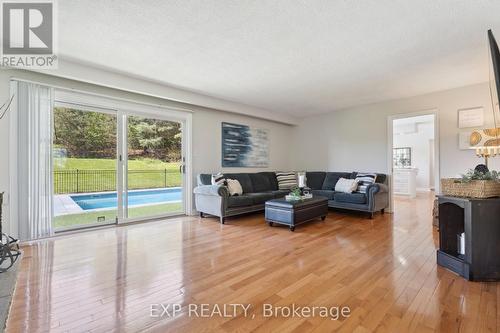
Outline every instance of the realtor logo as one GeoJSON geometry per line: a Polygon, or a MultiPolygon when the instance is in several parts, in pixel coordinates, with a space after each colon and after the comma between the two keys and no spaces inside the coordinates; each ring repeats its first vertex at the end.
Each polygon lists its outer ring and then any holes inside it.
{"type": "Polygon", "coordinates": [[[54,17],[55,10],[55,3],[52,1],[36,2],[2,2],[2,56],[1,67],[30,68],[56,68],[57,64],[57,58],[55,54],[55,29],[54,24],[56,21],[54,17]]]}

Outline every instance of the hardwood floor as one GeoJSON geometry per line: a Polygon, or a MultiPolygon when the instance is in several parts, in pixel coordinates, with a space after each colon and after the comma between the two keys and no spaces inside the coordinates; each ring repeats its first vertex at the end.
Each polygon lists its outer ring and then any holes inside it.
{"type": "Polygon", "coordinates": [[[433,231],[431,220],[432,197],[424,195],[414,200],[398,199],[395,214],[376,215],[372,221],[361,214],[331,211],[325,221],[319,220],[299,226],[293,234],[285,227],[269,227],[264,223],[262,213],[228,220],[226,225],[220,225],[215,218],[186,217],[169,220],[88,232],[51,239],[25,249],[11,312],[7,325],[7,332],[107,332],[111,331],[196,332],[246,332],[250,331],[275,332],[454,332],[497,331],[500,323],[500,288],[498,283],[471,283],[436,265],[437,232],[433,231]],[[263,317],[263,303],[278,306],[311,306],[350,307],[350,317],[334,320],[317,316],[310,318],[263,317]],[[240,310],[236,317],[197,318],[188,316],[189,303],[219,305],[234,303],[251,304],[250,315],[246,318],[240,310]],[[181,312],[173,318],[150,316],[151,304],[182,304],[181,312]]]}

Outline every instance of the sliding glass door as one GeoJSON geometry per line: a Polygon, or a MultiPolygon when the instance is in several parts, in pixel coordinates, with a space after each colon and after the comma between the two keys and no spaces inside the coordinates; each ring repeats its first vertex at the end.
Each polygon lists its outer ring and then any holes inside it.
{"type": "Polygon", "coordinates": [[[117,198],[117,114],[113,112],[97,111],[86,107],[57,104],[54,109],[53,146],[53,171],[54,193],[53,201],[54,217],[54,226],[55,230],[71,229],[95,225],[101,225],[115,223],[118,215],[117,198]]]}
{"type": "Polygon", "coordinates": [[[125,186],[128,190],[124,201],[126,214],[125,218],[132,219],[138,219],[171,214],[178,214],[183,212],[182,193],[182,138],[181,123],[157,118],[131,115],[125,117],[127,124],[126,128],[127,132],[126,180],[125,186]]]}
{"type": "Polygon", "coordinates": [[[184,213],[183,189],[184,177],[182,130],[182,123],[153,116],[87,107],[61,102],[54,109],[53,147],[54,215],[54,226],[56,231],[66,230],[180,214],[184,213]]]}

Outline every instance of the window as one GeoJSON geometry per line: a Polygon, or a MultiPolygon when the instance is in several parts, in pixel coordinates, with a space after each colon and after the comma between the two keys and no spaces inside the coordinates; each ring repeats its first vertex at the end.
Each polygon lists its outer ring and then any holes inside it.
{"type": "Polygon", "coordinates": [[[411,158],[411,148],[409,147],[404,147],[402,148],[394,148],[393,151],[393,166],[399,168],[407,168],[411,167],[412,163],[411,158]]]}

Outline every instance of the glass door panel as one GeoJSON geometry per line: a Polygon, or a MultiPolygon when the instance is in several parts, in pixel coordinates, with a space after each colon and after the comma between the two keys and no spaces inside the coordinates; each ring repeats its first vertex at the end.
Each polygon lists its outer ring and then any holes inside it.
{"type": "Polygon", "coordinates": [[[126,117],[127,127],[127,149],[124,204],[126,212],[126,218],[132,219],[143,218],[172,214],[183,213],[182,172],[182,138],[181,123],[141,116],[130,115],[126,117]]]}
{"type": "Polygon", "coordinates": [[[53,145],[54,213],[54,226],[56,230],[74,229],[82,227],[115,223],[117,218],[117,117],[115,113],[98,112],[77,106],[61,105],[55,105],[54,112],[53,145]]]}

